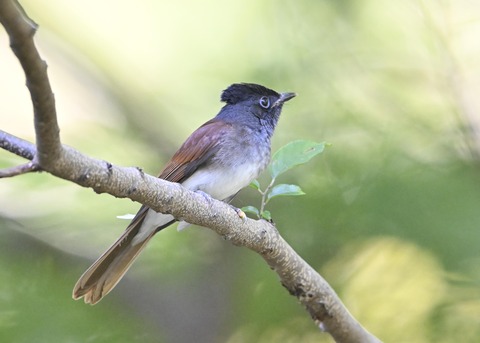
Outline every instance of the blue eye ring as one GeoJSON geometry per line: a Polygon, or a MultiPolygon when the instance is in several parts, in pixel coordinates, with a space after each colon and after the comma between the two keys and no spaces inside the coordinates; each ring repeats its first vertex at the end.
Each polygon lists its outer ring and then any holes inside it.
{"type": "Polygon", "coordinates": [[[270,99],[266,96],[264,96],[260,98],[259,102],[260,106],[266,109],[268,109],[270,106],[270,99]]]}

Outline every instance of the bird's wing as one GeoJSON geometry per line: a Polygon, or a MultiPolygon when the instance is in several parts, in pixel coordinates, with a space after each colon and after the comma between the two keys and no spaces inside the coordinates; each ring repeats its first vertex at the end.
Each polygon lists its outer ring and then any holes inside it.
{"type": "Polygon", "coordinates": [[[212,119],[197,129],[183,144],[173,156],[159,176],[159,177],[168,181],[181,183],[192,175],[200,166],[206,162],[218,151],[222,138],[228,131],[232,130],[232,126],[222,121],[212,119]]]}
{"type": "MultiPolygon", "coordinates": [[[[189,137],[176,152],[158,177],[165,180],[172,182],[180,183],[189,178],[199,167],[205,163],[218,151],[220,142],[224,134],[233,129],[231,125],[222,121],[217,120],[214,118],[204,124],[195,131],[189,137]]],[[[129,228],[138,225],[144,220],[149,208],[148,206],[142,205],[142,206],[130,223],[129,228]]]]}

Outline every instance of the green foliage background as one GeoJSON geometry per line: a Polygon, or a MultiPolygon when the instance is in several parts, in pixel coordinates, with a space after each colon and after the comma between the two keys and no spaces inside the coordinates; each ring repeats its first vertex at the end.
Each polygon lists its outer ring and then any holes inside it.
{"type": "MultiPolygon", "coordinates": [[[[278,182],[300,184],[306,196],[274,199],[268,206],[281,233],[294,248],[331,283],[352,313],[371,331],[386,342],[477,342],[480,337],[480,204],[479,67],[480,3],[465,0],[351,1],[152,1],[87,1],[78,2],[22,0],[22,5],[40,27],[35,41],[47,62],[56,98],[63,142],[88,154],[117,164],[140,166],[155,175],[188,134],[219,111],[219,92],[233,82],[257,82],[281,91],[295,91],[299,95],[286,106],[274,139],[274,150],[295,138],[329,142],[333,145],[313,161],[279,177],[278,182]]],[[[295,300],[288,294],[262,260],[247,250],[235,248],[207,229],[195,227],[179,233],[172,227],[158,236],[115,291],[94,308],[71,300],[71,289],[81,273],[120,234],[126,223],[115,216],[136,211],[139,205],[87,190],[45,174],[31,174],[0,181],[0,342],[331,342],[329,336],[321,334],[295,300]]],[[[33,141],[32,113],[22,71],[9,49],[5,31],[0,29],[0,128],[33,141]]],[[[236,206],[259,205],[258,193],[248,188],[234,202],[236,206]]],[[[9,153],[0,152],[0,168],[23,162],[9,153]]]]}

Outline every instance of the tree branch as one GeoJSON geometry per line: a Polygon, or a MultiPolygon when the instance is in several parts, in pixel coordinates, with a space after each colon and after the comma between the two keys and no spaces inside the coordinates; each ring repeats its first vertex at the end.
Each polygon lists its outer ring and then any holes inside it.
{"type": "Polygon", "coordinates": [[[31,167],[36,166],[56,176],[76,183],[81,186],[91,188],[98,193],[108,193],[116,197],[128,198],[146,205],[157,211],[174,215],[176,219],[210,228],[236,245],[244,246],[260,254],[268,264],[279,275],[282,285],[304,305],[318,326],[329,333],[338,342],[380,342],[377,338],[370,334],[352,317],[328,283],[287,244],[273,225],[263,220],[241,219],[229,205],[206,196],[189,191],[178,184],[171,183],[143,173],[141,169],[133,167],[125,168],[115,166],[108,162],[90,158],[70,147],[61,145],[55,109],[55,102],[46,71],[46,63],[40,58],[33,41],[33,36],[36,30],[36,24],[26,16],[19,4],[13,0],[0,0],[0,21],[6,29],[10,37],[11,47],[24,69],[34,108],[36,139],[36,146],[0,130],[0,147],[32,161],[31,167]]]}
{"type": "Polygon", "coordinates": [[[42,60],[35,46],[33,38],[38,26],[35,22],[28,17],[19,3],[15,0],[0,0],[1,7],[0,20],[9,35],[11,48],[18,59],[26,75],[26,83],[30,93],[34,109],[35,126],[37,149],[37,157],[39,164],[43,167],[51,166],[61,154],[62,147],[60,142],[59,131],[56,114],[55,99],[52,91],[47,73],[47,66],[46,62],[42,60]]]}
{"type": "Polygon", "coordinates": [[[12,177],[31,172],[39,171],[40,169],[38,165],[31,161],[24,164],[17,166],[0,170],[0,178],[12,177]]]}
{"type": "Polygon", "coordinates": [[[0,148],[4,149],[28,160],[33,160],[36,154],[36,146],[33,144],[27,141],[10,134],[1,130],[0,131],[0,148]]]}

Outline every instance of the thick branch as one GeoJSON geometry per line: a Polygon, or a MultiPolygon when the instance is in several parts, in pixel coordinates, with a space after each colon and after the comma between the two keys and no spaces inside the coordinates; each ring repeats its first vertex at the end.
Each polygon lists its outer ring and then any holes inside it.
{"type": "Polygon", "coordinates": [[[30,93],[34,109],[36,138],[37,146],[37,155],[38,163],[44,168],[52,165],[61,153],[61,147],[56,112],[54,96],[52,91],[47,73],[47,66],[46,62],[42,60],[35,46],[33,37],[37,29],[37,24],[28,17],[18,2],[14,0],[0,0],[0,21],[5,28],[10,38],[10,45],[21,64],[26,76],[26,83],[30,93]]]}
{"type": "Polygon", "coordinates": [[[301,258],[295,252],[282,238],[274,226],[266,221],[257,221],[250,219],[241,219],[229,205],[206,196],[189,191],[178,184],[171,183],[143,173],[139,168],[121,168],[107,162],[90,158],[71,148],[60,144],[53,94],[50,88],[45,63],[39,56],[33,43],[33,37],[36,27],[31,20],[27,18],[17,3],[11,0],[0,0],[0,22],[6,27],[14,51],[24,68],[35,111],[35,126],[37,138],[37,146],[0,131],[0,147],[31,160],[35,159],[43,170],[59,177],[93,189],[97,193],[108,193],[117,197],[126,197],[144,204],[159,212],[174,214],[176,219],[211,228],[234,244],[247,247],[260,254],[277,273],[282,283],[305,306],[319,327],[330,333],[337,342],[380,342],[377,338],[367,332],[348,312],[335,293],[323,278],[301,258]]]}

